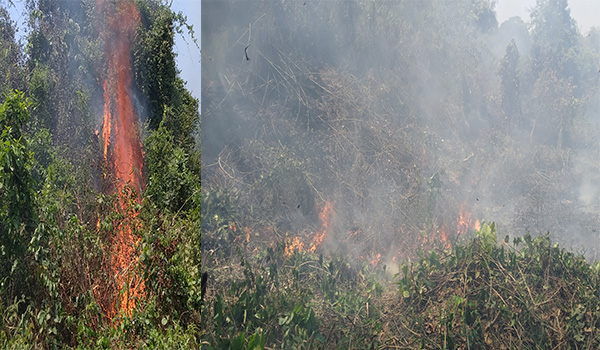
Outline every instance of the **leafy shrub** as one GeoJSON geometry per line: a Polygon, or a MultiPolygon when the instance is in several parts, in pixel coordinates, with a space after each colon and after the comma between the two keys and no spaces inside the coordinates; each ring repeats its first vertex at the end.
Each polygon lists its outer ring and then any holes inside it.
{"type": "Polygon", "coordinates": [[[145,159],[148,170],[148,185],[144,195],[155,204],[160,209],[165,209],[174,213],[180,211],[192,210],[192,203],[191,198],[197,190],[199,192],[199,178],[192,170],[190,166],[189,155],[184,148],[176,146],[172,132],[163,126],[160,126],[157,131],[152,131],[145,142],[145,159]]]}
{"type": "MultiPolygon", "coordinates": [[[[200,262],[198,242],[193,239],[199,236],[195,221],[169,214],[162,214],[154,208],[146,207],[142,215],[145,227],[142,232],[141,256],[140,260],[143,267],[146,290],[146,296],[154,300],[159,315],[166,315],[179,321],[182,326],[188,326],[199,320],[200,296],[200,262]]],[[[163,321],[158,319],[154,322],[163,321]]]]}
{"type": "Polygon", "coordinates": [[[324,259],[322,255],[297,251],[288,256],[285,252],[285,241],[265,249],[263,253],[257,253],[250,261],[240,256],[240,264],[235,268],[236,274],[215,286],[216,291],[209,299],[202,312],[203,344],[210,348],[262,349],[267,346],[284,348],[307,349],[322,346],[348,348],[364,348],[365,343],[374,345],[374,336],[381,326],[377,320],[379,314],[375,305],[369,312],[368,304],[373,302],[375,296],[381,296],[381,287],[372,279],[365,279],[366,268],[354,268],[343,258],[324,259]],[[365,288],[356,288],[357,284],[365,288]]]}
{"type": "Polygon", "coordinates": [[[411,333],[406,335],[405,344],[415,344],[427,348],[441,347],[447,349],[466,347],[484,348],[492,346],[497,347],[533,349],[540,348],[587,348],[599,346],[600,332],[595,321],[600,317],[600,305],[596,296],[600,279],[597,268],[586,262],[584,258],[559,248],[558,244],[552,245],[549,235],[534,238],[528,233],[522,237],[516,237],[510,245],[508,235],[501,243],[496,243],[496,229],[493,223],[483,225],[475,238],[441,254],[432,251],[414,265],[404,265],[397,283],[403,302],[403,313],[409,316],[411,333]]]}

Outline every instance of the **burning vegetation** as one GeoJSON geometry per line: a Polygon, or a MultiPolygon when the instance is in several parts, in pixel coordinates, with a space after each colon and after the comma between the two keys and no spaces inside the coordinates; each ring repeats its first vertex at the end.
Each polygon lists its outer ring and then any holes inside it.
{"type": "Polygon", "coordinates": [[[143,176],[143,153],[141,141],[139,137],[139,118],[135,112],[130,92],[132,88],[132,67],[131,56],[132,46],[140,19],[140,14],[136,4],[132,1],[121,1],[115,6],[99,0],[98,6],[105,20],[102,26],[101,33],[104,38],[107,61],[107,75],[103,83],[104,95],[104,112],[102,128],[104,157],[106,173],[104,179],[109,182],[107,188],[118,195],[117,211],[125,214],[125,218],[116,224],[112,237],[107,237],[106,244],[111,257],[106,266],[112,273],[112,281],[105,281],[110,287],[104,288],[104,295],[98,296],[108,318],[113,318],[120,310],[130,316],[136,305],[136,300],[144,297],[144,280],[138,273],[137,240],[132,233],[135,227],[137,212],[132,207],[126,186],[132,190],[134,203],[139,203],[145,186],[143,176]],[[111,101],[115,101],[115,110],[111,110],[111,101]]]}
{"type": "Polygon", "coordinates": [[[597,284],[596,256],[600,249],[595,231],[600,223],[600,202],[581,193],[597,189],[597,154],[600,131],[596,122],[600,86],[595,67],[600,65],[600,32],[593,27],[586,38],[576,26],[565,0],[537,1],[529,24],[516,17],[498,24],[492,0],[445,2],[427,1],[361,2],[269,2],[265,3],[207,2],[203,8],[202,231],[203,269],[211,276],[202,308],[203,343],[208,349],[224,347],[293,348],[533,348],[537,345],[554,348],[598,345],[598,328],[589,326],[594,312],[582,316],[581,304],[597,304],[592,295],[569,301],[568,276],[557,266],[570,264],[587,277],[574,289],[592,291],[597,284]],[[576,251],[585,247],[585,258],[559,249],[551,240],[576,251]],[[497,241],[496,232],[516,238],[497,241]],[[578,314],[578,332],[571,329],[578,314]]]}
{"type": "Polygon", "coordinates": [[[0,348],[12,349],[33,348],[173,348],[175,344],[199,348],[200,305],[205,289],[201,285],[200,250],[200,171],[199,104],[187,89],[177,69],[174,49],[175,35],[187,33],[195,41],[193,30],[182,13],[174,13],[168,5],[156,0],[42,0],[22,2],[0,2],[0,72],[0,233],[0,348]],[[10,19],[17,12],[25,20],[27,36],[16,36],[18,25],[10,19]]]}

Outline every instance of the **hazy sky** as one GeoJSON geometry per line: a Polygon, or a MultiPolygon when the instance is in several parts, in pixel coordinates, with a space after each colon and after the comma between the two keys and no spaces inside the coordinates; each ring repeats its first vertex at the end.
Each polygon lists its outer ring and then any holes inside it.
{"type": "MultiPolygon", "coordinates": [[[[600,26],[600,0],[568,0],[572,18],[574,18],[582,34],[586,34],[592,26],[600,26]]],[[[529,22],[529,16],[530,10],[536,5],[536,0],[497,0],[496,9],[498,22],[501,23],[514,16],[519,16],[525,22],[529,22]]]]}

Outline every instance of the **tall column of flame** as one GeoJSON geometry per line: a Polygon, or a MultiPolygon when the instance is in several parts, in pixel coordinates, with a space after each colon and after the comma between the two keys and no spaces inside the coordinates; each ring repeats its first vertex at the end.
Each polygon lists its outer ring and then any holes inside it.
{"type": "Polygon", "coordinates": [[[103,150],[104,158],[105,162],[108,162],[108,149],[110,141],[111,135],[111,124],[110,101],[110,96],[109,91],[107,85],[109,81],[105,81],[103,85],[104,91],[104,108],[103,131],[103,150]]]}
{"type": "MultiPolygon", "coordinates": [[[[105,43],[105,52],[107,59],[107,75],[104,85],[104,112],[102,136],[104,157],[108,171],[113,173],[115,182],[111,188],[121,195],[126,186],[131,186],[137,193],[136,200],[140,200],[144,184],[142,175],[143,153],[139,136],[138,117],[135,112],[130,93],[132,72],[131,65],[131,46],[135,37],[136,27],[140,20],[139,10],[132,0],[122,0],[117,2],[116,9],[110,1],[98,0],[98,8],[104,21],[101,30],[105,43]],[[111,110],[111,101],[115,102],[116,110],[111,110]]],[[[120,311],[130,315],[135,307],[136,300],[144,297],[144,280],[134,273],[138,261],[135,250],[137,242],[133,235],[132,228],[136,213],[118,223],[113,237],[109,238],[110,260],[108,264],[115,288],[105,288],[105,292],[114,294],[100,296],[107,316],[111,319],[120,311]],[[124,292],[120,293],[124,286],[124,292]]],[[[124,213],[131,212],[127,199],[120,197],[118,210],[124,213]]]]}

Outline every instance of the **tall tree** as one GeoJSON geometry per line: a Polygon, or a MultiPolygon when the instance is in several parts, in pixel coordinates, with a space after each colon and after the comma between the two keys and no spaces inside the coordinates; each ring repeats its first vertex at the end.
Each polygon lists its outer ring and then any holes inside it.
{"type": "Polygon", "coordinates": [[[532,132],[537,140],[549,145],[553,145],[559,148],[571,146],[571,136],[573,123],[578,114],[579,104],[578,99],[574,97],[574,92],[575,88],[569,79],[560,78],[556,72],[550,69],[544,69],[534,84],[530,110],[534,118],[534,123],[532,132]]]}
{"type": "Polygon", "coordinates": [[[144,93],[149,102],[148,121],[151,129],[156,130],[163,123],[173,134],[176,143],[189,149],[194,145],[193,133],[200,118],[198,110],[198,102],[185,88],[185,83],[178,75],[173,49],[174,43],[174,34],[182,32],[184,26],[193,35],[191,27],[186,24],[186,18],[181,13],[175,14],[167,7],[156,1],[148,1],[139,3],[143,26],[138,33],[138,40],[135,46],[134,52],[135,80],[139,89],[144,93]]]}
{"type": "Polygon", "coordinates": [[[576,85],[579,74],[574,56],[577,48],[578,32],[574,21],[571,16],[568,6],[567,0],[538,0],[536,6],[531,13],[532,58],[533,68],[536,78],[545,69],[550,69],[556,72],[558,78],[564,78],[573,77],[576,85]]]}
{"type": "Polygon", "coordinates": [[[0,4],[0,46],[3,50],[0,50],[0,92],[7,92],[16,89],[22,89],[24,80],[21,67],[22,67],[23,54],[22,56],[21,50],[15,39],[15,28],[14,24],[11,20],[7,10],[0,4]]]}
{"type": "Polygon", "coordinates": [[[513,39],[506,48],[506,53],[501,63],[499,74],[501,78],[501,85],[502,111],[504,115],[504,120],[507,132],[509,135],[511,132],[511,127],[514,122],[519,126],[522,126],[522,115],[520,91],[520,82],[517,70],[519,61],[519,51],[513,39]]]}

